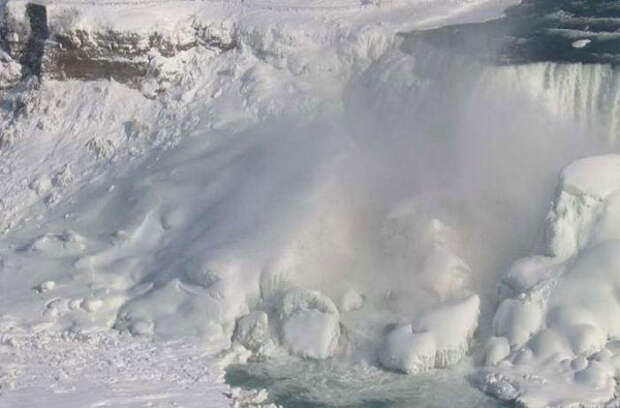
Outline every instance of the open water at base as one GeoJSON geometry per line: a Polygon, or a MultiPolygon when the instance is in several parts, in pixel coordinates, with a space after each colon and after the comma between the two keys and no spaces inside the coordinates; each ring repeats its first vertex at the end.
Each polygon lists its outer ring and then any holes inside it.
{"type": "Polygon", "coordinates": [[[509,406],[484,394],[469,383],[467,376],[471,371],[469,361],[451,370],[436,370],[420,375],[407,375],[385,371],[367,364],[358,364],[342,361],[309,361],[293,359],[230,366],[227,371],[226,381],[229,385],[249,389],[268,389],[270,401],[287,408],[408,408],[493,408],[509,406]]]}

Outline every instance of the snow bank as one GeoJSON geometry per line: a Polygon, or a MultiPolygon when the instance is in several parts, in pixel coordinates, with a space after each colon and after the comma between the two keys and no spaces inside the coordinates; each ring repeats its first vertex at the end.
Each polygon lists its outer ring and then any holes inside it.
{"type": "Polygon", "coordinates": [[[525,407],[566,406],[578,403],[600,404],[613,399],[617,373],[617,348],[614,341],[620,334],[617,317],[620,312],[620,302],[615,293],[620,281],[617,272],[620,268],[620,236],[615,215],[620,187],[620,155],[606,155],[586,158],[575,162],[563,169],[555,202],[548,218],[549,246],[552,257],[533,257],[520,260],[514,265],[505,279],[505,284],[514,290],[513,297],[505,299],[499,307],[494,319],[494,330],[497,337],[487,350],[486,362],[497,366],[483,371],[480,378],[482,389],[505,400],[515,400],[525,407]],[[510,354],[506,349],[505,344],[510,344],[510,354]]]}

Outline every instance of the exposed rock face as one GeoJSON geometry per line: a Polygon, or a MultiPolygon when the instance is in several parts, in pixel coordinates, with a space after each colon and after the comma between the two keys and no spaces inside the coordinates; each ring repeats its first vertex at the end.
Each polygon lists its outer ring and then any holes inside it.
{"type": "MultiPolygon", "coordinates": [[[[169,59],[184,51],[197,47],[205,47],[218,53],[233,49],[236,45],[232,37],[221,29],[215,29],[198,21],[188,21],[189,27],[184,27],[182,35],[162,34],[156,26],[145,32],[119,31],[109,28],[85,28],[76,26],[67,21],[73,18],[67,10],[57,11],[63,15],[53,17],[62,22],[54,25],[50,24],[51,11],[43,4],[28,3],[24,10],[19,7],[5,9],[3,18],[0,24],[0,48],[5,51],[2,63],[20,63],[23,77],[33,75],[46,79],[68,79],[93,80],[103,78],[110,78],[137,88],[146,77],[157,81],[163,74],[155,60],[159,58],[169,59]]],[[[10,81],[0,76],[0,88],[12,86],[15,81],[10,81]]]]}
{"type": "Polygon", "coordinates": [[[210,48],[219,51],[226,51],[235,47],[234,42],[211,33],[207,27],[197,24],[192,27],[195,35],[182,41],[174,41],[155,32],[145,37],[135,33],[109,31],[92,33],[82,30],[78,30],[54,34],[54,41],[46,44],[42,73],[46,77],[54,79],[75,78],[89,80],[100,78],[112,78],[120,82],[133,82],[137,79],[149,74],[156,77],[161,74],[150,63],[155,53],[167,58],[174,57],[177,53],[199,46],[210,48]]]}

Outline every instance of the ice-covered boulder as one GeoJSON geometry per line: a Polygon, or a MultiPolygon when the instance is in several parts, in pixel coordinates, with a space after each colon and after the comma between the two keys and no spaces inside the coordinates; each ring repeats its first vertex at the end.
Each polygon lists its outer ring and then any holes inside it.
{"type": "Polygon", "coordinates": [[[385,367],[394,370],[401,371],[408,374],[416,374],[430,369],[435,366],[436,346],[436,340],[433,333],[426,332],[418,333],[414,333],[411,324],[393,329],[387,334],[381,347],[378,354],[381,364],[385,367]]]}
{"type": "Polygon", "coordinates": [[[235,330],[233,336],[233,341],[236,341],[251,350],[256,351],[269,340],[269,332],[268,315],[262,311],[254,311],[247,315],[243,316],[237,320],[235,330]]]}
{"type": "Polygon", "coordinates": [[[387,333],[378,353],[380,363],[387,368],[411,374],[419,373],[432,368],[444,368],[452,366],[458,363],[468,351],[471,339],[478,325],[480,302],[478,296],[474,295],[461,301],[442,305],[431,311],[422,315],[411,325],[400,326],[387,333]]]}
{"type": "Polygon", "coordinates": [[[291,353],[304,357],[322,359],[333,356],[336,350],[340,333],[340,322],[338,309],[331,299],[317,291],[312,291],[300,288],[293,288],[286,292],[282,299],[280,307],[281,331],[281,340],[291,353]]]}
{"type": "Polygon", "coordinates": [[[436,343],[436,352],[435,367],[440,368],[450,367],[456,364],[465,356],[469,349],[470,342],[478,325],[478,319],[480,311],[480,298],[476,295],[472,295],[464,300],[445,304],[430,312],[420,317],[414,324],[415,331],[426,331],[434,334],[436,343]]]}
{"type": "Polygon", "coordinates": [[[557,195],[548,219],[548,246],[551,257],[535,256],[516,261],[502,283],[510,289],[508,297],[501,302],[493,322],[495,335],[504,337],[510,346],[509,350],[498,340],[487,349],[487,363],[496,365],[482,370],[477,380],[482,389],[502,399],[515,401],[525,407],[570,406],[599,406],[613,399],[620,351],[612,339],[620,337],[620,299],[617,295],[620,284],[620,169],[620,155],[607,155],[578,160],[563,170],[557,195]]]}

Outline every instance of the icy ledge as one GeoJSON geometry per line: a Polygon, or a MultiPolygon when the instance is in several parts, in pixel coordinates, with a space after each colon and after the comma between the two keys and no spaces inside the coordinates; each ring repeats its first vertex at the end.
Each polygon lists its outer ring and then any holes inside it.
{"type": "Polygon", "coordinates": [[[608,155],[582,159],[570,165],[563,170],[557,196],[548,217],[548,256],[534,256],[517,261],[503,280],[502,290],[508,294],[497,310],[493,324],[495,337],[488,342],[486,359],[486,366],[475,379],[481,389],[503,400],[513,401],[519,406],[532,408],[541,407],[616,406],[615,380],[620,374],[620,296],[620,159],[620,155],[608,155]]]}

